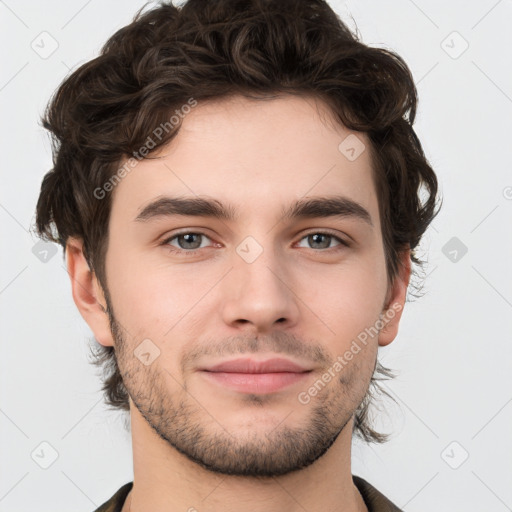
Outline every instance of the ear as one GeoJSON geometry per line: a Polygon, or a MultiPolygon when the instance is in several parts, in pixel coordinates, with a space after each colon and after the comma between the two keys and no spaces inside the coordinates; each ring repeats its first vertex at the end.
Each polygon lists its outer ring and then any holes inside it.
{"type": "Polygon", "coordinates": [[[411,269],[410,248],[400,253],[400,260],[398,274],[395,278],[393,283],[389,286],[384,308],[381,315],[383,326],[378,337],[378,342],[380,346],[385,346],[391,343],[397,335],[400,319],[405,306],[406,296],[410,278],[411,269]]]}
{"type": "Polygon", "coordinates": [[[90,269],[83,252],[83,240],[76,238],[70,238],[66,245],[66,254],[67,270],[71,280],[72,294],[74,301],[82,316],[91,329],[98,343],[105,346],[114,346],[113,337],[110,328],[105,297],[102,289],[95,275],[90,269]]]}

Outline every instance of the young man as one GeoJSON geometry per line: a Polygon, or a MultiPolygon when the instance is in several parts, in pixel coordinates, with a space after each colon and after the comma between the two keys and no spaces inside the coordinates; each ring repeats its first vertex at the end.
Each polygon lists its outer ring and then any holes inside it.
{"type": "Polygon", "coordinates": [[[44,178],[37,207],[37,227],[41,236],[64,246],[74,301],[98,342],[98,364],[104,364],[106,403],[130,412],[135,477],[97,511],[265,511],[333,510],[347,512],[400,510],[368,482],[351,473],[351,442],[354,434],[369,442],[386,441],[369,423],[368,410],[378,374],[392,375],[377,362],[378,347],[388,345],[396,337],[409,283],[417,245],[436,213],[437,181],[413,129],[417,98],[410,71],[398,55],[359,43],[324,1],[190,0],[180,8],[165,3],[146,12],[111,37],[98,56],[67,77],[50,104],[43,123],[55,135],[54,168],[44,178]]]}

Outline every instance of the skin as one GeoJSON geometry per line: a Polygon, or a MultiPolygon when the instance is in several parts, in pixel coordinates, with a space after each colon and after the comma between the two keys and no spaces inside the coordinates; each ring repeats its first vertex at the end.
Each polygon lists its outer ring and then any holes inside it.
{"type": "Polygon", "coordinates": [[[410,252],[403,252],[403,271],[392,284],[387,279],[377,198],[372,178],[369,142],[364,134],[356,134],[368,148],[352,162],[337,147],[352,132],[334,121],[324,103],[311,97],[285,96],[262,102],[236,96],[199,104],[186,116],[177,137],[150,160],[143,160],[114,188],[106,262],[107,290],[103,290],[84,258],[80,239],[70,239],[66,253],[74,301],[100,344],[116,347],[120,370],[129,393],[134,465],[134,485],[123,510],[177,510],[258,512],[318,510],[354,512],[367,510],[351,476],[351,444],[354,413],[366,394],[375,365],[378,347],[390,344],[396,337],[410,275],[410,252]],[[242,393],[208,381],[197,367],[243,356],[260,361],[273,357],[287,357],[312,369],[305,379],[273,393],[242,393]],[[161,195],[213,198],[233,205],[240,215],[236,221],[187,216],[163,216],[144,222],[134,220],[143,207],[161,195]],[[283,220],[280,209],[303,197],[328,196],[339,193],[359,203],[370,212],[373,227],[355,218],[326,217],[283,220]],[[398,310],[325,387],[305,405],[298,400],[298,393],[308,390],[365,329],[371,326],[394,305],[398,310]],[[264,251],[250,264],[235,250],[247,236],[253,237],[264,251]],[[146,339],[151,351],[160,353],[149,365],[142,364],[133,352],[146,339]],[[187,239],[177,238],[161,244],[179,231],[205,234],[187,239]],[[307,236],[328,231],[316,241],[307,236]],[[351,243],[347,248],[329,234],[351,243]],[[183,254],[200,246],[192,256],[183,254]]]}

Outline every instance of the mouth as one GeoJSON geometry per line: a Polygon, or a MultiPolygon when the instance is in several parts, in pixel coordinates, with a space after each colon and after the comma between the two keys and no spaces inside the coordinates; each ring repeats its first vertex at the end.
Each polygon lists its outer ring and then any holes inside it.
{"type": "Polygon", "coordinates": [[[283,373],[287,372],[296,373],[311,371],[312,369],[285,358],[273,358],[259,361],[251,358],[237,358],[239,359],[230,360],[219,363],[212,366],[207,366],[200,368],[200,370],[214,372],[239,373],[251,374],[274,373],[283,373]]]}
{"type": "Polygon", "coordinates": [[[202,371],[202,373],[208,381],[224,387],[227,387],[242,393],[265,394],[274,393],[299,382],[303,381],[306,376],[310,374],[310,371],[297,373],[293,372],[251,373],[214,372],[202,371]]]}
{"type": "Polygon", "coordinates": [[[201,373],[209,382],[244,393],[269,394],[280,390],[303,381],[313,370],[287,359],[277,358],[261,361],[243,358],[224,362],[205,368],[200,369],[201,373]]]}

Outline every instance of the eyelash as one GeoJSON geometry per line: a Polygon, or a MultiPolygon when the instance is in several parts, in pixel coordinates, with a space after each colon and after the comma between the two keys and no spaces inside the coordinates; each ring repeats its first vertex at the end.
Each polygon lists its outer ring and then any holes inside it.
{"type": "MultiPolygon", "coordinates": [[[[199,235],[207,238],[211,240],[209,236],[202,232],[198,231],[182,231],[184,232],[176,233],[162,241],[160,245],[165,246],[168,251],[174,254],[180,254],[185,256],[193,256],[197,254],[197,252],[205,248],[191,249],[188,250],[184,249],[170,248],[169,242],[181,236],[189,234],[199,235]]],[[[339,242],[341,246],[347,248],[351,246],[348,242],[336,235],[328,231],[312,231],[302,236],[299,240],[299,242],[311,235],[317,234],[326,235],[334,239],[339,242]]],[[[332,247],[331,248],[315,250],[316,249],[310,249],[317,252],[328,252],[340,246],[332,247]]]]}

